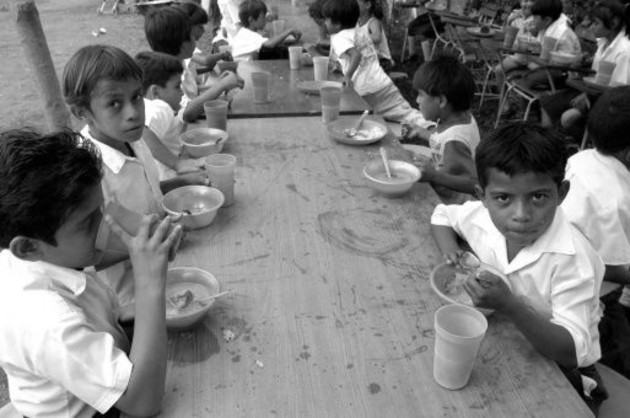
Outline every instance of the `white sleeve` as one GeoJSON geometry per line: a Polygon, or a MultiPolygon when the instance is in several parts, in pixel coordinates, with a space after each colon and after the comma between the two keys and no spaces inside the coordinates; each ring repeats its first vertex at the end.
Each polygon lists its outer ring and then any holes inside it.
{"type": "Polygon", "coordinates": [[[618,54],[615,61],[616,66],[611,79],[611,82],[617,83],[623,85],[630,85],[630,51],[623,51],[618,54]]]}
{"type": "Polygon", "coordinates": [[[331,36],[331,50],[339,57],[355,46],[354,43],[354,39],[349,37],[344,36],[344,34],[339,34],[331,36]]]}
{"type": "Polygon", "coordinates": [[[452,205],[438,204],[434,210],[431,219],[431,224],[433,225],[446,226],[452,228],[457,234],[462,235],[462,232],[460,226],[460,215],[462,211],[462,205],[452,205]]]}
{"type": "Polygon", "coordinates": [[[161,141],[169,129],[174,118],[172,109],[170,107],[167,103],[158,103],[153,102],[150,106],[146,106],[145,117],[145,124],[161,141]],[[166,105],[166,107],[162,105],[162,104],[166,105]]]}
{"type": "Polygon", "coordinates": [[[232,52],[234,57],[253,53],[259,51],[262,46],[268,39],[257,33],[252,31],[245,28],[242,28],[237,35],[233,40],[232,46],[233,50],[232,52]]]}

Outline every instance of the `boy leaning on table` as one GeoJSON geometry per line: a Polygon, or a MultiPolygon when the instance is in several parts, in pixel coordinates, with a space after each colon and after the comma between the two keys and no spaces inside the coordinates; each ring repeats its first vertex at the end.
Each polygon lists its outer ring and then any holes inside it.
{"type": "Polygon", "coordinates": [[[608,395],[594,366],[600,355],[598,324],[600,318],[599,291],[604,270],[602,261],[583,235],[569,223],[559,206],[569,189],[569,183],[563,180],[567,153],[562,141],[543,128],[517,122],[499,129],[477,145],[475,160],[479,182],[477,192],[480,200],[459,205],[437,205],[431,220],[432,233],[448,264],[457,264],[462,251],[457,242],[458,238],[464,239],[481,261],[490,265],[505,274],[513,291],[497,276],[486,272],[468,279],[464,286],[476,305],[494,309],[510,318],[536,349],[556,362],[580,395],[595,412],[608,395]]]}
{"type": "Polygon", "coordinates": [[[181,232],[179,226],[169,231],[171,219],[165,217],[153,234],[149,233],[150,217],[144,217],[137,237],[129,237],[112,219],[106,219],[110,227],[128,246],[135,271],[136,301],[135,337],[131,345],[117,321],[119,312],[116,297],[106,283],[99,278],[92,267],[103,255],[95,249],[96,234],[103,219],[102,166],[97,147],[71,130],[43,136],[27,129],[0,133],[0,287],[0,364],[7,374],[12,405],[23,416],[72,417],[119,416],[119,411],[135,416],[152,416],[158,412],[163,394],[166,371],[167,339],[165,319],[165,280],[169,250],[181,232]]]}
{"type": "Polygon", "coordinates": [[[605,305],[604,316],[600,325],[603,363],[630,377],[630,165],[630,142],[627,137],[630,129],[630,86],[625,86],[608,90],[600,96],[588,116],[588,132],[596,149],[584,150],[574,155],[568,160],[566,179],[571,182],[571,189],[561,205],[569,221],[587,237],[606,265],[604,281],[626,285],[622,288],[601,297],[605,305]]]}

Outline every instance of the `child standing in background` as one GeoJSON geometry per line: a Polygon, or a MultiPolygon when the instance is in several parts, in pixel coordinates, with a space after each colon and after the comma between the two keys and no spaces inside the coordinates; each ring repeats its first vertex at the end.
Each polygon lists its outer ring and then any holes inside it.
{"type": "Polygon", "coordinates": [[[420,124],[425,122],[420,112],[412,108],[402,96],[397,88],[379,64],[377,53],[372,42],[364,31],[357,30],[356,26],[360,13],[359,6],[355,0],[337,0],[323,3],[322,11],[327,29],[331,36],[331,58],[340,63],[346,85],[354,89],[373,109],[374,113],[383,116],[385,119],[398,122],[415,121],[420,124]]]}
{"type": "Polygon", "coordinates": [[[474,99],[475,85],[474,79],[468,68],[453,56],[440,56],[433,60],[425,63],[418,69],[414,77],[413,86],[418,92],[418,103],[425,120],[437,123],[435,128],[428,129],[418,126],[405,129],[404,139],[416,139],[431,147],[432,160],[421,160],[419,167],[422,172],[421,182],[430,182],[444,203],[462,203],[474,196],[477,179],[473,156],[480,141],[479,130],[475,119],[470,110],[474,99]]]}
{"type": "Polygon", "coordinates": [[[366,32],[369,37],[372,41],[377,51],[379,62],[382,68],[387,72],[392,68],[394,63],[392,59],[390,50],[385,32],[383,29],[383,12],[381,0],[356,0],[359,6],[360,12],[359,18],[357,24],[357,28],[366,32]]]}

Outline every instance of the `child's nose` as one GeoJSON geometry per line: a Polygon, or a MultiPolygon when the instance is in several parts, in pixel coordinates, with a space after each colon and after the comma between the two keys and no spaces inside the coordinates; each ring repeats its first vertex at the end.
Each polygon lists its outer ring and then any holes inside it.
{"type": "Polygon", "coordinates": [[[531,218],[531,213],[529,205],[525,202],[516,202],[513,215],[513,219],[518,222],[528,222],[531,218]]]}

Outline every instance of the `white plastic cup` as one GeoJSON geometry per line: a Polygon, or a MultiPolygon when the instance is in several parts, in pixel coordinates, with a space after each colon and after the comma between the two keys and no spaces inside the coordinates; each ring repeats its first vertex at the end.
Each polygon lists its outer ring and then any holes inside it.
{"type": "Polygon", "coordinates": [[[547,37],[547,36],[543,38],[543,40],[541,46],[540,58],[544,60],[549,60],[550,56],[550,53],[555,50],[558,40],[557,38],[551,37],[547,37]]]}
{"type": "Polygon", "coordinates": [[[328,79],[328,71],[329,57],[321,56],[313,57],[314,79],[316,81],[324,81],[328,79]]]}
{"type": "Polygon", "coordinates": [[[225,198],[223,207],[231,205],[234,200],[234,190],[235,178],[234,178],[236,163],[236,157],[230,154],[213,154],[205,158],[205,165],[212,187],[216,188],[222,192],[225,198]]]}
{"type": "Polygon", "coordinates": [[[224,100],[212,100],[204,102],[204,111],[206,119],[207,126],[210,128],[214,128],[222,130],[227,132],[227,114],[228,102],[224,100]]]}
{"type": "Polygon", "coordinates": [[[616,67],[616,63],[608,61],[600,61],[598,65],[597,74],[596,72],[595,81],[596,83],[605,86],[609,85],[614,71],[616,67]]]}
{"type": "Polygon", "coordinates": [[[340,104],[341,92],[342,91],[340,87],[332,86],[325,86],[320,88],[320,94],[322,105],[322,120],[325,124],[335,120],[339,117],[340,104]]]}
{"type": "Polygon", "coordinates": [[[503,47],[508,48],[512,48],[513,45],[516,39],[516,35],[517,35],[519,29],[517,27],[509,25],[510,26],[506,26],[505,31],[503,45],[503,47]]]}
{"type": "Polygon", "coordinates": [[[252,79],[252,83],[254,96],[254,103],[265,103],[269,102],[270,84],[271,74],[267,72],[253,72],[251,75],[252,79]]]}
{"type": "Polygon", "coordinates": [[[272,25],[274,34],[274,36],[278,36],[279,35],[284,31],[285,27],[285,20],[279,19],[280,20],[276,20],[272,21],[272,25]]]}
{"type": "Polygon", "coordinates": [[[480,344],[486,332],[488,325],[485,316],[475,308],[464,305],[446,305],[436,310],[434,323],[436,335],[435,341],[433,373],[435,381],[441,386],[450,390],[457,390],[462,388],[468,383],[477,355],[480,344]]]}
{"type": "Polygon", "coordinates": [[[431,41],[427,40],[421,42],[421,46],[424,60],[426,62],[430,61],[431,57],[431,41]]]}
{"type": "Polygon", "coordinates": [[[302,47],[300,46],[290,46],[292,47],[288,47],[289,57],[290,68],[291,70],[295,70],[300,69],[300,62],[302,54],[302,47]]]}

